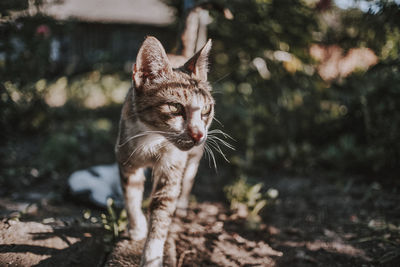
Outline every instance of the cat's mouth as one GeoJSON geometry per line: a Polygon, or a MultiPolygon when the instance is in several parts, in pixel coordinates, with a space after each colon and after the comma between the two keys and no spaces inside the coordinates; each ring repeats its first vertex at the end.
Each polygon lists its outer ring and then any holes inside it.
{"type": "Polygon", "coordinates": [[[183,142],[175,143],[175,144],[179,149],[185,151],[189,150],[195,146],[195,143],[192,141],[185,141],[187,142],[183,142]]]}
{"type": "Polygon", "coordinates": [[[205,138],[199,142],[197,142],[188,136],[186,135],[182,135],[178,138],[170,139],[171,142],[179,149],[183,151],[187,151],[196,146],[198,146],[204,143],[205,139],[205,138]]]}

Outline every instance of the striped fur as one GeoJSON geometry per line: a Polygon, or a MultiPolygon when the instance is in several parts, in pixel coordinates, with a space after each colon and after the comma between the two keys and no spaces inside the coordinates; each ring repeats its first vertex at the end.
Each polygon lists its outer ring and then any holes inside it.
{"type": "Polygon", "coordinates": [[[207,67],[208,54],[211,47],[211,40],[205,46],[182,66],[174,66],[168,57],[159,41],[153,37],[147,37],[139,51],[133,71],[133,86],[128,93],[122,109],[121,116],[119,134],[116,146],[116,151],[125,203],[128,213],[131,238],[137,240],[146,238],[142,259],[141,266],[162,266],[163,249],[171,219],[177,207],[183,214],[187,207],[189,195],[204,147],[204,142],[207,137],[207,132],[213,118],[214,110],[214,101],[210,93],[211,88],[207,80],[207,67]],[[153,168],[153,186],[151,203],[149,207],[149,227],[141,209],[144,178],[143,170],[148,167],[153,168]]]}

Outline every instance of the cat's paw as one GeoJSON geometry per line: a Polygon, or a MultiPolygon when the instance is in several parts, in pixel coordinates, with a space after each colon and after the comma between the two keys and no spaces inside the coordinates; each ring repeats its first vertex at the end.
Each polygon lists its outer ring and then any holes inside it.
{"type": "Polygon", "coordinates": [[[161,239],[151,239],[146,242],[142,256],[140,264],[141,267],[162,267],[163,265],[163,256],[164,246],[165,240],[161,239]]]}
{"type": "Polygon", "coordinates": [[[187,213],[187,208],[177,208],[175,212],[175,215],[179,217],[186,217],[188,212],[187,213]]]}
{"type": "Polygon", "coordinates": [[[181,217],[186,217],[188,212],[187,211],[189,206],[189,202],[187,198],[179,198],[177,204],[175,214],[176,216],[181,217]]]}

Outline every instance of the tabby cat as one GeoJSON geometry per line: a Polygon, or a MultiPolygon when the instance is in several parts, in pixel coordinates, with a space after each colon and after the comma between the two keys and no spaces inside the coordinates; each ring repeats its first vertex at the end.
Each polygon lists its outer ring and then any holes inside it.
{"type": "Polygon", "coordinates": [[[162,266],[163,249],[171,219],[176,209],[184,212],[188,205],[188,198],[204,147],[209,127],[213,119],[214,113],[214,101],[211,95],[211,87],[207,80],[208,62],[208,54],[211,48],[211,39],[206,43],[203,48],[181,66],[173,66],[173,60],[169,59],[161,43],[155,37],[147,37],[139,50],[133,70],[133,85],[128,93],[122,109],[116,152],[124,198],[129,220],[129,232],[132,239],[137,240],[146,239],[141,261],[141,266],[162,266]],[[149,212],[149,227],[141,208],[145,177],[144,168],[152,167],[153,184],[149,212]]]}

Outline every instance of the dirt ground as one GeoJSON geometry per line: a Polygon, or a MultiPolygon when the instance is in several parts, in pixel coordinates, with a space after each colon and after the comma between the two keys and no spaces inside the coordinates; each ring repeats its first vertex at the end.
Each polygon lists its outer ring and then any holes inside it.
{"type": "MultiPolygon", "coordinates": [[[[398,188],[383,186],[376,182],[360,183],[358,179],[328,179],[324,177],[297,177],[275,176],[265,180],[266,187],[278,189],[279,197],[274,201],[269,203],[262,211],[262,222],[257,229],[251,230],[245,220],[229,210],[226,204],[221,202],[204,202],[192,203],[187,216],[183,218],[174,217],[166,250],[166,264],[180,266],[400,266],[400,196],[398,188]]],[[[134,266],[139,263],[142,243],[133,242],[125,238],[112,242],[105,240],[106,233],[100,222],[101,211],[92,210],[90,216],[84,216],[87,206],[74,203],[61,194],[33,188],[31,190],[0,197],[0,266],[134,266]]]]}

